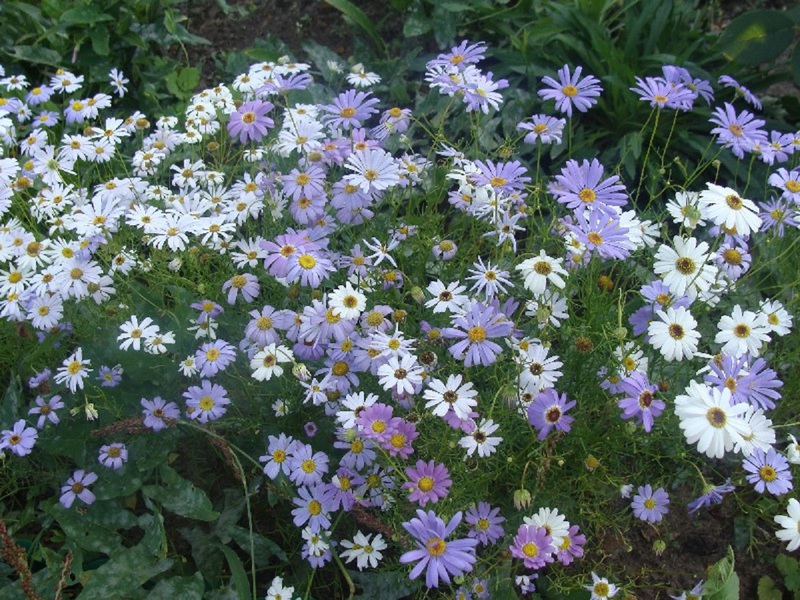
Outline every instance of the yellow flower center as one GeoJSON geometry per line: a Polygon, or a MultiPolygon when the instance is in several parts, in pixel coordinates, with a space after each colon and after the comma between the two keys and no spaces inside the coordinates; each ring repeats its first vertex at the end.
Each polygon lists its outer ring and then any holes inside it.
{"type": "Polygon", "coordinates": [[[577,95],[578,93],[578,88],[572,85],[567,85],[562,88],[562,92],[565,96],[569,97],[573,97],[577,95]]]}
{"type": "Polygon", "coordinates": [[[479,343],[484,342],[487,336],[486,331],[483,327],[479,326],[474,326],[469,330],[468,334],[468,338],[471,343],[479,343]]]}
{"type": "Polygon", "coordinates": [[[298,261],[300,265],[304,269],[313,269],[317,262],[314,256],[308,254],[304,254],[299,257],[298,261]]]}
{"type": "Polygon", "coordinates": [[[594,202],[597,197],[596,193],[592,189],[588,188],[582,188],[578,194],[579,199],[583,202],[588,204],[594,202]]]}
{"type": "Polygon", "coordinates": [[[214,406],[214,402],[212,397],[208,396],[202,396],[198,404],[201,410],[206,411],[211,410],[214,406]]]}
{"type": "Polygon", "coordinates": [[[426,493],[432,490],[434,487],[435,482],[431,477],[425,476],[419,480],[417,485],[420,490],[421,491],[426,493]]]}
{"type": "Polygon", "coordinates": [[[721,408],[713,407],[707,411],[707,420],[713,427],[718,428],[722,428],[726,425],[727,421],[727,417],[725,413],[721,408]]]}
{"type": "Polygon", "coordinates": [[[431,556],[437,557],[442,555],[445,551],[447,545],[443,539],[436,537],[432,537],[434,538],[430,538],[426,544],[426,548],[431,556]]]}
{"type": "Polygon", "coordinates": [[[539,552],[538,546],[532,542],[528,542],[523,545],[522,550],[523,554],[527,557],[532,558],[537,556],[539,552]]]}

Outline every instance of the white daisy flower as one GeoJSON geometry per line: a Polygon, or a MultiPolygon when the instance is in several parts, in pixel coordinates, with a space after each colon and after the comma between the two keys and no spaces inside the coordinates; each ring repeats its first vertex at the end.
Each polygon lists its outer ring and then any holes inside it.
{"type": "Polygon", "coordinates": [[[753,357],[759,356],[761,345],[770,341],[769,332],[769,325],[765,316],[761,313],[757,314],[751,311],[743,311],[737,303],[730,316],[722,316],[718,324],[719,331],[715,337],[715,342],[724,344],[721,350],[722,353],[738,358],[747,352],[753,357]]]}
{"type": "Polygon", "coordinates": [[[788,504],[787,511],[788,515],[776,515],[773,520],[783,528],[775,533],[777,538],[783,541],[789,542],[786,549],[790,552],[796,550],[800,545],[800,502],[794,498],[790,498],[788,504]]]}
{"type": "Polygon", "coordinates": [[[715,281],[718,268],[712,264],[707,242],[699,242],[691,237],[685,240],[678,236],[674,236],[673,241],[674,249],[667,245],[661,245],[656,254],[656,261],[653,268],[655,273],[661,276],[671,292],[678,297],[687,294],[691,297],[696,297],[699,291],[707,291],[715,281]]]}
{"type": "Polygon", "coordinates": [[[666,312],[661,310],[657,311],[658,320],[651,321],[648,326],[649,342],[653,347],[660,351],[667,361],[691,359],[697,350],[697,344],[701,336],[696,330],[697,322],[692,316],[689,310],[683,307],[669,307],[666,312]]]}
{"type": "Polygon", "coordinates": [[[566,285],[564,277],[568,276],[567,271],[562,267],[563,259],[559,258],[553,258],[548,255],[541,249],[538,256],[527,259],[516,265],[515,269],[522,272],[524,276],[524,280],[523,284],[526,289],[538,296],[544,293],[548,282],[562,290],[566,285]]]}
{"type": "Polygon", "coordinates": [[[745,435],[749,435],[751,430],[742,417],[749,405],[745,403],[731,405],[731,393],[726,387],[721,390],[692,381],[686,389],[687,394],[677,396],[675,400],[675,412],[680,420],[680,426],[689,444],[697,444],[697,450],[711,458],[720,458],[733,449],[735,444],[745,435]]]}
{"type": "Polygon", "coordinates": [[[452,282],[446,285],[439,280],[431,282],[426,289],[434,297],[424,303],[427,308],[433,308],[433,313],[439,313],[447,311],[452,312],[460,312],[461,309],[469,300],[468,296],[462,293],[466,290],[466,286],[460,285],[459,281],[452,282]]]}
{"type": "Polygon", "coordinates": [[[793,322],[793,318],[779,301],[775,300],[767,300],[761,302],[760,309],[760,313],[767,317],[767,326],[771,332],[783,336],[790,333],[793,322]]]}
{"type": "Polygon", "coordinates": [[[705,205],[709,218],[717,225],[725,228],[726,232],[735,232],[736,235],[747,236],[753,231],[757,231],[763,222],[758,215],[758,207],[750,200],[741,198],[736,191],[730,188],[719,186],[712,183],[707,183],[708,190],[699,193],[700,204],[705,205]]]}
{"type": "Polygon", "coordinates": [[[116,339],[121,342],[120,347],[121,350],[126,350],[131,347],[137,351],[141,349],[141,342],[146,339],[156,337],[159,333],[159,326],[153,323],[152,318],[146,317],[140,323],[136,315],[132,315],[128,321],[120,325],[121,334],[116,339]]]}
{"type": "Polygon", "coordinates": [[[469,419],[473,408],[477,405],[478,392],[473,387],[471,382],[462,383],[462,375],[449,375],[446,383],[434,378],[428,384],[429,389],[425,390],[423,397],[428,401],[424,407],[431,410],[434,415],[442,417],[452,408],[458,418],[464,420],[469,419]]]}
{"type": "Polygon", "coordinates": [[[524,517],[524,523],[538,527],[544,527],[552,539],[552,544],[555,548],[559,548],[563,542],[565,537],[569,534],[570,523],[566,520],[565,516],[559,513],[558,509],[551,509],[547,507],[543,507],[535,514],[530,517],[524,517]]]}
{"type": "Polygon", "coordinates": [[[272,376],[279,377],[283,374],[283,369],[280,364],[294,361],[293,351],[285,346],[273,343],[268,345],[254,355],[250,361],[250,368],[253,369],[252,377],[259,381],[269,380],[272,376]]]}
{"type": "Polygon", "coordinates": [[[367,567],[372,568],[376,568],[378,563],[383,557],[381,551],[386,549],[387,545],[380,534],[375,534],[374,538],[370,540],[370,534],[366,535],[359,531],[354,537],[352,542],[349,540],[341,540],[340,545],[347,549],[340,554],[348,563],[355,559],[358,570],[362,570],[367,567]]]}
{"type": "Polygon", "coordinates": [[[672,218],[674,223],[691,230],[699,226],[705,226],[705,220],[708,216],[707,212],[706,205],[699,202],[699,193],[695,192],[677,192],[674,199],[667,201],[666,208],[672,218]]]}
{"type": "Polygon", "coordinates": [[[491,419],[484,419],[475,429],[471,434],[463,437],[459,440],[459,446],[466,450],[466,454],[465,459],[477,452],[478,456],[485,457],[495,453],[497,447],[503,438],[498,436],[490,436],[500,427],[491,419]]]}
{"type": "Polygon", "coordinates": [[[328,296],[328,305],[332,311],[332,314],[346,320],[355,319],[359,317],[366,307],[366,296],[358,290],[354,289],[349,281],[343,285],[339,286],[332,292],[328,296]]]}

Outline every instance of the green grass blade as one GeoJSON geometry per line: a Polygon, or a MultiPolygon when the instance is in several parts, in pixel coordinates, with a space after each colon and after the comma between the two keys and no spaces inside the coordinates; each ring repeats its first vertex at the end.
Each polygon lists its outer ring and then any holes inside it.
{"type": "Polygon", "coordinates": [[[325,0],[326,3],[337,9],[367,33],[373,41],[380,52],[385,55],[385,46],[381,38],[369,18],[365,15],[363,11],[348,0],[325,0]]]}

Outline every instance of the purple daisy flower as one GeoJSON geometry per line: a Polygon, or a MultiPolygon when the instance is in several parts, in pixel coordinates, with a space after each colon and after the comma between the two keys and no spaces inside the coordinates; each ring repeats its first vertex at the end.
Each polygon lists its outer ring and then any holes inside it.
{"type": "Polygon", "coordinates": [[[405,473],[409,481],[403,484],[403,488],[412,490],[407,500],[417,502],[423,507],[429,502],[435,503],[447,496],[452,481],[449,477],[449,471],[444,465],[436,463],[432,460],[427,463],[418,459],[415,467],[406,467],[405,473]]]}
{"type": "Polygon", "coordinates": [[[403,459],[408,459],[410,455],[414,453],[412,443],[419,435],[414,424],[403,419],[399,419],[394,424],[392,433],[388,441],[382,446],[392,457],[399,456],[403,459]]]}
{"type": "Polygon", "coordinates": [[[464,316],[453,318],[453,327],[442,329],[442,335],[447,338],[458,338],[462,340],[449,347],[449,352],[457,360],[463,360],[466,368],[476,364],[486,366],[493,364],[503,349],[488,338],[505,337],[510,336],[514,328],[513,323],[495,309],[478,302],[474,302],[464,316]]]}
{"type": "Polygon", "coordinates": [[[562,141],[562,134],[566,121],[552,116],[540,114],[536,114],[531,117],[531,123],[523,122],[518,123],[517,128],[529,132],[524,137],[523,142],[529,144],[534,144],[540,141],[544,144],[560,144],[562,141]]]}
{"type": "Polygon", "coordinates": [[[310,487],[302,486],[297,489],[299,498],[294,498],[293,503],[298,507],[292,510],[293,522],[297,527],[303,527],[307,522],[313,533],[328,529],[331,524],[329,516],[331,508],[331,495],[327,485],[319,483],[310,487]]]}
{"type": "Polygon", "coordinates": [[[737,97],[742,97],[749,103],[759,110],[762,110],[762,102],[747,88],[728,75],[723,75],[718,78],[717,82],[726,87],[734,89],[737,97]]]}
{"type": "Polygon", "coordinates": [[[567,223],[566,227],[574,234],[576,239],[585,246],[589,254],[596,254],[603,259],[613,259],[624,260],[629,256],[632,249],[632,245],[628,233],[628,228],[621,225],[619,218],[616,214],[610,214],[602,210],[587,209],[576,213],[576,224],[567,223]]]}
{"type": "MultiPolygon", "coordinates": [[[[786,226],[800,228],[800,220],[795,214],[793,206],[791,206],[789,201],[784,198],[779,198],[768,202],[758,204],[760,210],[759,216],[762,220],[762,224],[759,231],[767,231],[772,230],[777,237],[783,237],[786,226]]],[[[800,203],[800,199],[796,202],[800,203]]]]}
{"type": "Polygon", "coordinates": [[[776,389],[783,386],[783,382],[777,377],[777,373],[772,369],[767,367],[766,361],[762,358],[758,358],[747,369],[748,373],[739,382],[744,395],[744,400],[756,408],[761,408],[765,410],[770,410],[776,407],[775,401],[779,400],[782,396],[776,389]]]}
{"type": "Polygon", "coordinates": [[[64,406],[60,395],[56,395],[45,401],[40,395],[35,398],[36,406],[28,410],[28,415],[39,415],[36,427],[40,430],[47,421],[57,425],[60,421],[56,411],[64,406]]]}
{"type": "Polygon", "coordinates": [[[119,365],[112,367],[105,365],[99,367],[97,379],[100,383],[101,387],[116,387],[122,381],[123,368],[119,365]]]}
{"type": "Polygon", "coordinates": [[[635,371],[621,380],[620,385],[623,393],[628,395],[624,398],[618,401],[618,405],[623,411],[623,419],[636,418],[637,422],[642,424],[646,432],[650,432],[654,423],[654,419],[662,413],[665,407],[665,402],[653,398],[657,390],[657,385],[651,385],[642,373],[635,371]]]}
{"type": "Polygon", "coordinates": [[[484,42],[471,43],[464,39],[458,46],[452,47],[450,52],[439,54],[436,59],[431,60],[427,64],[428,69],[439,66],[442,67],[454,67],[461,71],[465,70],[469,65],[476,64],[484,59],[487,47],[484,42]]]}
{"type": "Polygon", "coordinates": [[[230,403],[226,390],[221,386],[204,379],[199,386],[192,386],[182,395],[186,399],[187,409],[190,418],[198,420],[204,424],[218,419],[226,413],[226,405],[230,403]]]}
{"type": "Polygon", "coordinates": [[[755,448],[750,456],[743,461],[743,468],[748,471],[747,480],[754,485],[756,491],[763,494],[765,490],[772,494],[777,496],[787,493],[793,488],[792,477],[788,461],[783,455],[771,448],[765,453],[761,448],[755,448]]]}
{"type": "Polygon", "coordinates": [[[538,394],[535,400],[528,406],[527,413],[528,421],[538,432],[538,439],[543,441],[553,429],[567,434],[570,430],[574,418],[565,413],[576,405],[576,401],[568,401],[566,394],[559,396],[557,391],[553,388],[547,388],[538,394]]]}
{"type": "Polygon", "coordinates": [[[340,128],[348,130],[354,127],[359,129],[362,125],[362,121],[379,111],[374,106],[380,101],[368,92],[361,92],[354,90],[348,90],[338,95],[331,104],[319,106],[323,113],[322,120],[332,129],[340,128]]]}
{"type": "Polygon", "coordinates": [[[553,554],[555,550],[552,544],[552,538],[547,532],[546,528],[532,525],[521,524],[510,548],[512,556],[522,559],[525,567],[531,569],[537,570],[543,568],[546,564],[554,561],[553,554]]]}
{"type": "Polygon", "coordinates": [[[687,507],[690,514],[694,513],[702,507],[718,504],[722,502],[726,494],[734,490],[735,486],[731,484],[731,479],[728,477],[724,484],[717,486],[706,484],[703,490],[703,494],[688,504],[687,507]]]}
{"type": "Polygon", "coordinates": [[[280,433],[278,437],[271,435],[268,436],[268,441],[267,454],[259,457],[259,461],[264,463],[263,471],[269,478],[274,480],[281,471],[288,477],[291,471],[291,460],[296,444],[295,440],[290,436],[287,437],[284,433],[280,433]]]}
{"type": "Polygon", "coordinates": [[[405,529],[414,537],[417,549],[404,553],[399,560],[403,564],[417,562],[410,574],[410,579],[416,579],[424,570],[426,574],[426,584],[427,588],[438,587],[440,579],[449,585],[451,575],[457,577],[471,571],[476,561],[475,550],[477,540],[470,538],[446,541],[447,537],[454,531],[461,521],[463,513],[457,512],[447,524],[432,511],[417,510],[418,517],[402,524],[405,529]]]}
{"type": "Polygon", "coordinates": [[[128,459],[128,452],[125,444],[121,443],[111,443],[113,444],[103,445],[100,449],[98,459],[103,466],[119,470],[128,459]]]}
{"type": "Polygon", "coordinates": [[[299,280],[300,285],[317,289],[322,281],[328,278],[329,274],[335,272],[335,268],[332,262],[327,258],[318,250],[307,250],[296,252],[289,257],[287,271],[285,276],[287,283],[293,283],[299,280]]]}
{"type": "Polygon", "coordinates": [[[504,531],[501,524],[506,520],[499,514],[500,508],[492,508],[490,504],[485,502],[480,502],[476,505],[469,508],[465,515],[465,520],[471,527],[467,534],[469,537],[476,538],[479,544],[484,545],[491,545],[503,537],[504,531]]]}
{"type": "Polygon", "coordinates": [[[651,107],[675,109],[686,111],[691,109],[695,97],[694,93],[680,84],[671,83],[660,77],[646,77],[643,81],[639,76],[635,77],[637,85],[629,89],[639,95],[639,99],[643,101],[649,102],[651,107]]]}
{"type": "Polygon", "coordinates": [[[593,105],[597,103],[596,99],[602,92],[599,80],[593,76],[589,75],[581,79],[582,66],[576,67],[574,74],[570,73],[569,65],[565,65],[558,71],[559,81],[547,75],[542,79],[542,83],[549,88],[540,90],[536,93],[545,100],[556,100],[556,109],[568,115],[571,119],[573,106],[580,112],[585,112],[593,105]]]}
{"type": "Polygon", "coordinates": [[[554,196],[558,202],[575,211],[583,210],[589,207],[605,209],[611,206],[624,206],[628,200],[628,196],[625,190],[625,186],[619,183],[620,179],[617,174],[602,180],[604,167],[596,158],[591,161],[583,160],[580,164],[575,160],[569,160],[556,178],[556,182],[551,184],[548,189],[549,193],[554,196]]]}
{"type": "Polygon", "coordinates": [[[711,130],[711,135],[718,135],[717,142],[726,148],[731,148],[734,155],[739,158],[743,158],[745,152],[749,152],[758,144],[766,145],[768,140],[766,131],[759,129],[765,124],[765,120],[755,119],[753,114],[745,110],[741,114],[737,115],[733,106],[726,102],[724,108],[717,107],[710,122],[718,126],[711,130]]]}
{"type": "Polygon", "coordinates": [[[668,513],[669,495],[663,488],[659,488],[654,491],[650,484],[638,487],[638,492],[633,498],[631,504],[635,516],[640,519],[653,523],[661,521],[664,515],[668,513]]]}
{"type": "Polygon", "coordinates": [[[391,436],[392,430],[390,426],[394,417],[392,407],[383,403],[374,403],[361,411],[356,418],[355,423],[361,433],[365,438],[375,440],[378,444],[383,444],[387,442],[391,436]]]}
{"type": "Polygon", "coordinates": [[[579,529],[579,525],[571,525],[566,535],[564,535],[561,545],[556,550],[556,558],[564,565],[569,565],[576,558],[581,558],[584,554],[583,546],[586,541],[585,535],[578,533],[579,529]]]}
{"type": "Polygon", "coordinates": [[[24,419],[19,419],[10,430],[3,430],[0,434],[0,450],[7,449],[18,456],[23,456],[30,454],[37,441],[38,435],[37,428],[29,427],[24,419]]]}
{"type": "Polygon", "coordinates": [[[180,411],[177,405],[173,402],[167,402],[157,395],[152,401],[142,398],[140,402],[143,407],[144,420],[142,424],[156,431],[162,430],[168,426],[164,419],[172,419],[176,420],[180,418],[180,411]]]}
{"type": "Polygon", "coordinates": [[[275,107],[272,103],[260,100],[252,100],[241,105],[236,112],[231,114],[227,127],[229,133],[233,138],[238,137],[240,142],[244,144],[249,140],[257,143],[265,137],[269,129],[274,126],[274,121],[267,115],[275,107]]]}
{"type": "Polygon", "coordinates": [[[209,320],[215,318],[224,311],[224,308],[212,300],[207,299],[191,304],[190,307],[200,311],[200,313],[197,318],[198,323],[202,324],[209,320]]]}
{"type": "Polygon", "coordinates": [[[236,302],[239,293],[240,291],[246,303],[252,302],[260,293],[260,287],[258,283],[258,278],[254,275],[247,273],[235,275],[225,282],[222,287],[223,294],[227,291],[227,302],[232,305],[236,302]]]}
{"type": "Polygon", "coordinates": [[[530,182],[531,178],[525,175],[526,171],[525,167],[518,161],[493,163],[492,161],[476,161],[475,164],[479,170],[475,175],[474,185],[479,186],[489,185],[497,192],[503,192],[507,194],[524,190],[525,184],[530,182]]]}
{"type": "Polygon", "coordinates": [[[301,170],[295,167],[290,173],[281,176],[284,194],[296,201],[305,198],[306,200],[325,196],[325,172],[318,166],[312,165],[301,170]]]}
{"type": "Polygon", "coordinates": [[[223,340],[214,340],[216,341],[204,343],[196,352],[195,357],[195,364],[199,371],[201,377],[212,377],[224,370],[236,359],[236,352],[235,347],[223,340]]]}
{"type": "Polygon", "coordinates": [[[91,505],[95,500],[95,495],[87,488],[99,478],[94,472],[87,472],[82,469],[78,469],[74,473],[61,488],[60,503],[66,508],[70,508],[77,498],[87,505],[91,505]]]}
{"type": "Polygon", "coordinates": [[[289,479],[297,486],[313,486],[322,481],[322,476],[328,472],[329,457],[322,451],[315,452],[310,445],[297,443],[294,448],[294,452],[291,459],[289,479]]]}

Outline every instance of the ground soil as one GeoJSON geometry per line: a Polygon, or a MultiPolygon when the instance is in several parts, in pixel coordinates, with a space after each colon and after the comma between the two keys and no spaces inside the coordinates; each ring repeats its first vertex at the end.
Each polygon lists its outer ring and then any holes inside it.
{"type": "MultiPolygon", "coordinates": [[[[190,32],[208,39],[211,45],[189,47],[190,60],[202,73],[201,86],[215,85],[221,76],[227,53],[245,50],[270,35],[281,38],[296,60],[305,60],[303,42],[310,39],[329,48],[345,59],[352,53],[354,36],[362,35],[345,22],[338,10],[319,0],[194,0],[181,7],[188,20],[184,23],[190,32]]],[[[665,599],[679,591],[662,587],[667,583],[687,590],[706,575],[706,568],[724,556],[729,546],[735,546],[733,515],[736,508],[726,504],[688,516],[683,507],[688,498],[681,503],[673,496],[676,507],[669,515],[669,536],[667,547],[659,557],[649,550],[656,539],[655,529],[647,524],[638,524],[621,536],[612,532],[601,533],[590,551],[604,558],[608,574],[617,582],[634,582],[642,591],[637,592],[637,600],[665,599]]],[[[770,555],[781,551],[775,540],[762,531],[759,535],[761,555],[754,557],[738,550],[736,569],[741,581],[741,598],[756,598],[758,579],[766,574],[780,583],[781,577],[770,563],[770,555]]],[[[721,28],[740,13],[753,8],[792,8],[797,0],[720,0],[715,28],[721,28]]],[[[384,3],[376,0],[350,0],[364,11],[385,38],[401,35],[398,24],[387,20],[384,3]]],[[[771,532],[774,524],[763,523],[764,531],[771,532]]]]}

